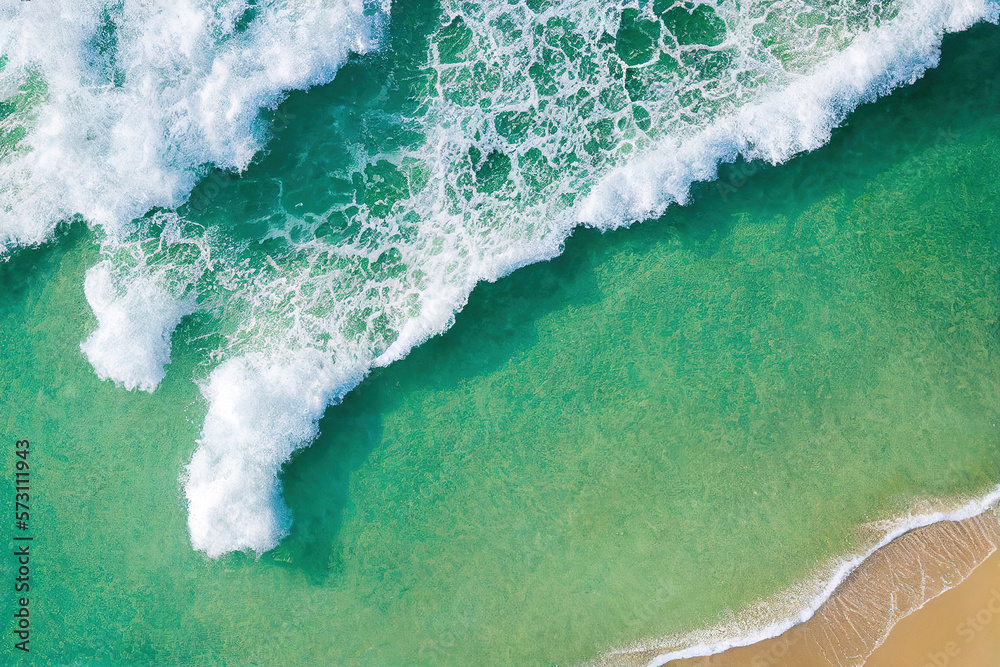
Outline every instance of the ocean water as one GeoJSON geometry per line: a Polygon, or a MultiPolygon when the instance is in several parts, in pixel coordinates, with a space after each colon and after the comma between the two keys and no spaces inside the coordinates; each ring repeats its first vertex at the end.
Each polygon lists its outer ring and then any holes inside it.
{"type": "Polygon", "coordinates": [[[997,248],[1000,161],[1000,35],[996,2],[586,3],[224,3],[135,7],[128,3],[27,3],[0,9],[4,111],[0,180],[0,281],[0,381],[8,439],[32,439],[37,641],[27,664],[559,664],[584,661],[639,640],[661,638],[673,649],[747,635],[808,608],[842,558],[866,551],[905,517],[983,495],[1000,483],[997,248]]]}

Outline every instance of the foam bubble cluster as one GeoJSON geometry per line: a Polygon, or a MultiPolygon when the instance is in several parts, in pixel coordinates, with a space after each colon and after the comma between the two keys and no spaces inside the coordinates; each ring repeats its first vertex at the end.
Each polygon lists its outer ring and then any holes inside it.
{"type": "Polygon", "coordinates": [[[388,4],[369,7],[364,0],[248,2],[244,0],[155,1],[53,0],[44,2],[11,2],[0,6],[0,52],[5,57],[0,75],[0,93],[5,99],[0,130],[0,255],[18,246],[39,244],[51,238],[57,224],[78,215],[113,235],[129,230],[131,221],[154,207],[174,207],[182,203],[209,164],[242,170],[263,144],[266,130],[259,121],[260,108],[277,105],[286,91],[328,82],[349,53],[367,51],[375,45],[388,4]]]}
{"type": "Polygon", "coordinates": [[[193,546],[213,557],[235,550],[265,551],[276,545],[277,539],[290,526],[290,517],[282,499],[276,472],[296,448],[307,445],[316,435],[318,418],[335,397],[330,392],[345,381],[324,354],[307,350],[277,358],[254,355],[230,359],[219,366],[202,390],[210,405],[198,449],[187,467],[185,491],[189,504],[189,525],[193,546]]]}
{"type": "Polygon", "coordinates": [[[180,298],[173,296],[151,276],[143,275],[137,276],[127,285],[116,284],[111,268],[105,261],[88,270],[84,286],[86,297],[98,321],[98,328],[80,346],[101,379],[109,380],[126,389],[153,392],[165,375],[165,368],[170,360],[171,336],[183,317],[192,313],[198,308],[196,294],[192,292],[180,298]]]}
{"type": "Polygon", "coordinates": [[[969,2],[925,2],[897,3],[892,19],[860,33],[833,56],[804,69],[787,71],[784,86],[763,90],[760,94],[688,135],[668,138],[653,151],[620,165],[600,179],[578,209],[581,222],[605,228],[660,215],[671,202],[685,202],[692,183],[715,178],[720,163],[733,161],[739,156],[777,164],[828,143],[832,132],[855,107],[884,95],[900,85],[911,84],[939,61],[942,34],[965,29],[978,20],[997,20],[1000,8],[994,1],[969,2]]]}

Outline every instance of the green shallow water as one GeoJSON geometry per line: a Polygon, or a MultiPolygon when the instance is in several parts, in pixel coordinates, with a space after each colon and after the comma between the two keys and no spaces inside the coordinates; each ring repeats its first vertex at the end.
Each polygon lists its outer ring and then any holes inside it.
{"type": "MultiPolygon", "coordinates": [[[[858,547],[857,526],[905,511],[918,498],[982,493],[1000,482],[1000,338],[1000,139],[1000,31],[988,25],[946,40],[943,64],[914,86],[856,112],[829,146],[778,168],[738,165],[697,191],[694,203],[643,225],[603,235],[579,230],[560,257],[479,287],[451,330],[392,366],[375,372],[322,420],[320,438],[286,467],[282,481],[296,524],[279,548],[257,559],[237,553],[212,562],[189,548],[179,472],[190,458],[206,408],[191,378],[207,354],[197,319],[180,326],[166,379],[155,394],[128,393],[97,380],[78,346],[95,325],[82,292],[82,275],[99,257],[98,241],[78,227],[44,249],[23,251],[0,268],[0,391],[5,409],[3,465],[11,471],[15,437],[33,441],[32,653],[26,659],[4,646],[4,660],[27,664],[291,664],[564,664],[586,660],[627,641],[700,629],[806,578],[826,559],[858,547]]],[[[0,492],[12,499],[11,474],[4,474],[0,492]]],[[[1,614],[11,619],[12,599],[4,595],[1,614]]]]}

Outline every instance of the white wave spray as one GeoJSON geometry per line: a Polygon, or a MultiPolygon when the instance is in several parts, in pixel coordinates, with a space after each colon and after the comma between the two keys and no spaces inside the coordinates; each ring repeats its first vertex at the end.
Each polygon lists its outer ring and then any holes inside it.
{"type": "MultiPolygon", "coordinates": [[[[983,0],[924,0],[905,4],[892,19],[857,37],[846,49],[802,73],[791,74],[783,87],[762,93],[753,101],[685,136],[669,135],[650,145],[640,156],[608,171],[576,206],[552,215],[551,224],[542,234],[487,240],[473,249],[459,243],[460,233],[445,239],[447,252],[416,258],[420,269],[438,280],[420,290],[420,316],[405,318],[392,342],[385,347],[344,355],[334,363],[338,371],[328,371],[329,356],[310,350],[286,364],[278,354],[266,362],[239,362],[239,384],[226,389],[233,367],[225,365],[214,372],[204,393],[211,403],[201,448],[188,466],[186,489],[195,546],[214,556],[237,548],[262,552],[274,547],[285,533],[286,517],[276,482],[280,466],[295,449],[308,444],[324,406],[352,389],[370,368],[404,357],[413,346],[447,329],[477,282],[496,279],[520,266],[554,256],[574,227],[581,223],[607,229],[657,215],[672,202],[685,202],[693,182],[714,178],[720,163],[742,157],[779,163],[803,151],[821,146],[852,109],[915,79],[938,61],[941,38],[947,32],[962,30],[980,20],[998,20],[998,4],[983,0]],[[267,393],[274,382],[281,386],[307,388],[302,402],[291,401],[287,392],[267,393]],[[295,425],[284,438],[284,424],[294,416],[295,425]],[[250,433],[267,434],[267,446],[250,433]],[[236,530],[232,516],[248,526],[236,530]],[[211,492],[214,483],[231,491],[211,492]],[[463,256],[458,270],[447,267],[463,256]]],[[[439,230],[454,228],[470,233],[470,226],[446,211],[440,193],[432,191],[420,207],[439,230]]],[[[430,131],[430,144],[440,149],[452,141],[442,136],[451,130],[430,131]]],[[[433,178],[447,183],[448,173],[443,165],[433,178]]]]}
{"type": "Polygon", "coordinates": [[[359,184],[345,204],[303,213],[282,208],[259,213],[273,223],[266,238],[288,237],[290,250],[278,258],[243,248],[213,255],[209,232],[192,236],[181,222],[155,233],[156,258],[146,253],[148,225],[135,220],[155,207],[178,208],[210,166],[243,170],[267,140],[259,110],[277,105],[287,91],[330,81],[350,53],[363,53],[378,46],[388,5],[359,0],[123,2],[53,2],[0,4],[0,93],[10,104],[0,130],[0,254],[51,239],[59,222],[79,215],[102,230],[108,259],[88,274],[86,292],[100,327],[82,346],[98,373],[128,388],[151,390],[162,380],[172,330],[195,308],[194,295],[231,322],[223,358],[201,387],[209,406],[199,446],[183,474],[192,543],[213,558],[234,550],[268,551],[287,533],[291,518],[282,500],[278,472],[291,453],[313,440],[322,411],[353,388],[371,368],[402,358],[414,346],[448,328],[478,282],[496,279],[520,266],[553,257],[578,224],[610,229],[657,215],[673,202],[684,203],[694,182],[714,178],[721,163],[741,157],[778,163],[823,144],[851,110],[913,80],[937,63],[942,35],[1000,15],[997,0],[913,0],[829,3],[703,2],[696,5],[565,0],[535,11],[525,3],[443,3],[443,20],[427,52],[428,92],[402,129],[419,131],[423,140],[398,151],[356,149],[348,156],[363,164],[328,175],[359,184]],[[697,11],[714,34],[686,35],[676,13],[697,11]],[[791,19],[822,4],[828,23],[811,31],[791,19]],[[177,244],[200,248],[176,271],[177,244]]]}
{"type": "Polygon", "coordinates": [[[132,221],[155,207],[172,208],[181,204],[209,165],[240,171],[263,146],[267,130],[259,119],[260,109],[277,105],[288,91],[328,82],[351,52],[362,53],[376,46],[388,4],[369,7],[363,0],[307,1],[276,0],[252,5],[245,0],[163,0],[156,2],[85,0],[53,0],[44,2],[0,2],[0,51],[5,59],[0,76],[0,91],[16,109],[3,120],[5,135],[0,160],[0,256],[18,246],[36,245],[50,239],[58,223],[78,215],[115,237],[132,229],[132,221]]]}

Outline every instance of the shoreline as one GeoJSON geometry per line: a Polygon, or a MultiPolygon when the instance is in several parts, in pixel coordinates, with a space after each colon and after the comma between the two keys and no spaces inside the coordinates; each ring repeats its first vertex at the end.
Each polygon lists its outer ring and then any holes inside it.
{"type": "Polygon", "coordinates": [[[959,585],[1000,548],[1000,520],[994,510],[1000,499],[1000,485],[984,495],[949,510],[914,512],[896,520],[877,521],[859,526],[860,531],[882,536],[865,553],[831,560],[812,578],[738,613],[734,619],[700,631],[641,642],[605,654],[591,663],[597,665],[694,667],[700,665],[764,666],[786,664],[809,665],[860,664],[882,645],[896,625],[939,596],[959,585]],[[759,622],[767,610],[794,600],[800,601],[797,612],[784,611],[783,621],[759,622]],[[831,650],[840,655],[837,663],[825,657],[831,650]],[[887,609],[877,609],[882,601],[887,609]]]}
{"type": "Polygon", "coordinates": [[[912,665],[916,667],[976,667],[993,663],[1000,654],[1000,623],[996,622],[1000,615],[1000,550],[996,550],[961,583],[929,601],[923,607],[901,621],[894,627],[884,643],[873,652],[866,663],[867,667],[891,667],[895,665],[912,665]]]}

